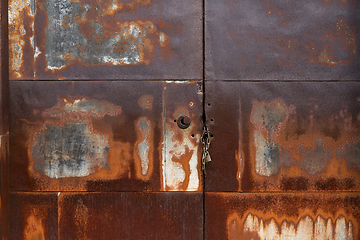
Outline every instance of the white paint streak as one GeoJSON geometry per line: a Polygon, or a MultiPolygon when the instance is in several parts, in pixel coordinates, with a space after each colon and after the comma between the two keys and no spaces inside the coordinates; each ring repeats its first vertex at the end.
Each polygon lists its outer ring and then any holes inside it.
{"type": "Polygon", "coordinates": [[[294,222],[290,222],[283,220],[280,227],[274,218],[265,221],[257,216],[249,213],[246,218],[243,227],[243,234],[251,234],[251,236],[258,235],[259,239],[264,240],[279,240],[277,239],[286,240],[350,240],[354,240],[353,231],[353,226],[351,221],[346,222],[346,220],[343,216],[339,216],[336,220],[334,224],[330,218],[326,220],[322,216],[318,216],[315,221],[309,215],[301,218],[296,227],[294,222]]]}
{"type": "Polygon", "coordinates": [[[165,167],[164,165],[165,173],[165,179],[166,187],[172,188],[170,189],[173,190],[181,190],[179,185],[185,180],[185,172],[180,162],[175,162],[171,159],[174,157],[181,157],[182,154],[185,153],[176,141],[173,141],[173,138],[174,134],[169,128],[166,124],[165,126],[165,149],[163,150],[165,153],[165,167]]]}
{"type": "Polygon", "coordinates": [[[262,176],[266,176],[268,177],[272,175],[273,175],[273,169],[267,166],[267,160],[270,161],[274,160],[273,159],[269,158],[266,159],[267,156],[269,151],[267,148],[267,142],[265,138],[264,138],[261,130],[255,130],[254,133],[254,142],[256,147],[255,160],[255,169],[256,173],[262,176]]]}
{"type": "MultiPolygon", "coordinates": [[[[186,140],[188,146],[192,146],[193,152],[193,153],[189,162],[190,166],[190,175],[189,184],[187,190],[190,191],[194,191],[198,190],[200,182],[198,181],[200,181],[197,169],[198,161],[198,149],[196,145],[194,147],[192,144],[189,138],[186,138],[187,142],[186,140]]],[[[197,143],[201,142],[200,141],[200,136],[198,135],[196,135],[197,143]]]]}
{"type": "Polygon", "coordinates": [[[150,148],[149,144],[150,130],[150,121],[144,117],[139,119],[138,125],[141,130],[143,141],[139,144],[137,149],[138,155],[141,161],[141,172],[143,176],[147,175],[149,167],[149,152],[150,148]]]}
{"type": "Polygon", "coordinates": [[[174,132],[171,130],[169,125],[165,123],[165,143],[163,149],[163,157],[165,160],[163,163],[163,171],[165,178],[165,185],[167,189],[175,191],[178,190],[195,191],[199,189],[200,184],[200,180],[197,168],[199,159],[198,158],[198,144],[200,140],[200,136],[198,134],[195,136],[197,144],[194,145],[190,140],[188,136],[190,136],[191,127],[187,129],[182,130],[183,138],[182,136],[183,142],[178,142],[180,141],[174,139],[174,132]],[[184,182],[187,174],[184,168],[182,163],[175,161],[180,159],[184,162],[186,160],[182,159],[187,151],[192,151],[191,156],[188,163],[190,168],[189,179],[188,185],[186,189],[182,189],[181,186],[184,182]]]}

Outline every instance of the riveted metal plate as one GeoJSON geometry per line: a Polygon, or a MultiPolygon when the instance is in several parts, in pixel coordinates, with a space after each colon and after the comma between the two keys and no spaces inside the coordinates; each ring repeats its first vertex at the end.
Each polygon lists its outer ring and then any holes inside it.
{"type": "Polygon", "coordinates": [[[168,79],[200,79],[202,75],[202,2],[198,1],[187,0],[180,2],[176,0],[163,0],[159,1],[147,0],[116,1],[50,0],[33,0],[21,2],[10,0],[9,5],[9,43],[10,79],[43,80],[82,79],[86,80],[133,79],[155,80],[168,79]]]}
{"type": "Polygon", "coordinates": [[[10,210],[11,214],[10,221],[10,239],[41,239],[58,240],[58,198],[57,193],[10,193],[10,210]]]}
{"type": "Polygon", "coordinates": [[[203,209],[202,204],[203,202],[202,193],[134,193],[125,192],[121,193],[61,193],[59,199],[59,233],[60,239],[185,239],[194,239],[198,240],[203,239],[203,209]]]}
{"type": "Polygon", "coordinates": [[[360,233],[360,194],[349,193],[343,194],[331,194],[327,193],[319,194],[267,194],[263,193],[257,194],[229,193],[205,193],[206,202],[205,213],[205,239],[309,239],[359,239],[360,233]]]}
{"type": "Polygon", "coordinates": [[[205,32],[206,80],[351,80],[360,79],[360,71],[358,67],[360,63],[359,48],[360,29],[358,24],[360,20],[360,2],[356,0],[318,0],[288,1],[265,0],[259,1],[245,0],[241,1],[227,0],[207,0],[205,6],[205,32]]]}
{"type": "Polygon", "coordinates": [[[33,82],[13,81],[11,85],[11,158],[10,169],[12,190],[47,190],[56,191],[60,190],[83,191],[149,191],[172,190],[196,191],[200,189],[199,148],[201,101],[197,93],[197,82],[176,83],[131,81],[65,82],[33,82]],[[189,114],[193,119],[190,127],[185,130],[179,129],[173,120],[180,112],[189,114]],[[174,90],[183,93],[183,95],[173,96],[174,90]],[[178,100],[180,96],[187,101],[178,100]]]}
{"type": "Polygon", "coordinates": [[[359,153],[360,109],[360,84],[355,82],[316,82],[309,83],[281,82],[270,82],[266,83],[254,82],[208,82],[206,89],[206,104],[207,119],[210,131],[214,136],[209,150],[213,161],[207,164],[206,191],[324,191],[333,190],[359,191],[360,187],[360,157],[359,153]]]}

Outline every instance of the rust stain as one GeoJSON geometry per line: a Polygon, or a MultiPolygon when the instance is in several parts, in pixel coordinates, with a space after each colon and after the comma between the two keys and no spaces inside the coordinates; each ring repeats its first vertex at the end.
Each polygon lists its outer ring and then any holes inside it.
{"type": "Polygon", "coordinates": [[[141,117],[137,122],[137,130],[138,140],[135,146],[136,150],[134,154],[134,158],[136,163],[137,173],[137,178],[145,180],[149,180],[152,173],[153,167],[153,154],[154,150],[153,145],[153,132],[150,120],[145,117],[141,117]]]}
{"type": "Polygon", "coordinates": [[[153,97],[150,95],[146,95],[142,96],[139,100],[139,105],[144,109],[152,109],[152,107],[153,97]]]}
{"type": "Polygon", "coordinates": [[[354,239],[354,226],[352,220],[346,219],[342,214],[334,218],[329,217],[325,218],[319,214],[315,217],[308,215],[300,216],[297,221],[289,220],[285,219],[279,220],[273,217],[266,218],[260,217],[256,214],[249,212],[246,216],[244,220],[240,219],[237,213],[233,213],[228,219],[227,227],[228,229],[228,235],[229,239],[238,239],[242,238],[247,239],[347,239],[351,240],[354,239]]]}
{"type": "Polygon", "coordinates": [[[200,134],[193,134],[193,123],[186,129],[179,129],[176,123],[176,120],[183,115],[189,116],[190,114],[188,110],[180,108],[175,111],[172,119],[164,123],[164,140],[162,152],[163,161],[162,165],[164,186],[165,190],[175,191],[178,190],[195,191],[200,188],[200,178],[198,170],[199,156],[198,144],[200,143],[200,134]]]}
{"type": "Polygon", "coordinates": [[[44,229],[41,219],[40,220],[34,212],[27,218],[27,223],[25,228],[24,229],[24,239],[29,240],[45,240],[44,229]]]}
{"type": "Polygon", "coordinates": [[[88,239],[87,235],[88,219],[89,211],[87,207],[86,207],[81,199],[80,198],[77,202],[75,212],[75,222],[77,229],[77,239],[85,240],[88,239]]]}

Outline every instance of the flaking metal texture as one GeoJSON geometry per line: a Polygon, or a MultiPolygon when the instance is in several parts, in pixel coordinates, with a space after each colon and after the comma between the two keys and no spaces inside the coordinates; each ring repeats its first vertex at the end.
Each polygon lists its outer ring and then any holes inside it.
{"type": "Polygon", "coordinates": [[[11,156],[10,170],[12,190],[56,191],[60,190],[83,191],[154,191],[171,190],[196,191],[201,189],[200,155],[199,142],[201,130],[200,123],[202,94],[197,93],[197,82],[151,82],[134,81],[62,82],[19,82],[11,82],[11,156]],[[186,113],[192,120],[189,129],[180,129],[174,121],[178,116],[186,113]],[[173,94],[180,91],[183,95],[173,94]]]}
{"type": "Polygon", "coordinates": [[[353,80],[360,79],[360,72],[359,68],[360,60],[359,53],[360,39],[360,0],[307,0],[297,1],[293,0],[287,1],[263,0],[259,1],[245,0],[241,1],[227,0],[207,0],[205,6],[205,38],[206,80],[346,80],[353,80]]]}
{"type": "Polygon", "coordinates": [[[248,82],[208,82],[206,89],[206,109],[208,125],[213,138],[209,151],[213,161],[207,164],[206,191],[331,191],[335,190],[358,191],[360,187],[360,137],[360,84],[355,82],[319,82],[315,83],[274,82],[270,83],[248,82]]]}
{"type": "Polygon", "coordinates": [[[58,197],[57,193],[10,193],[10,210],[11,214],[10,221],[10,239],[18,240],[23,239],[41,239],[58,240],[58,197]]]}
{"type": "Polygon", "coordinates": [[[10,0],[9,5],[9,43],[10,79],[60,80],[65,79],[97,79],[101,80],[114,79],[200,79],[202,75],[202,22],[202,2],[198,0],[194,1],[159,0],[161,1],[145,0],[118,1],[114,0],[91,1],[75,0],[32,0],[20,2],[16,0],[10,0]]]}
{"type": "Polygon", "coordinates": [[[360,236],[360,195],[354,193],[332,194],[327,193],[321,194],[312,194],[308,193],[300,194],[267,194],[263,193],[257,194],[229,193],[206,193],[205,196],[206,201],[205,238],[209,240],[214,239],[296,239],[340,239],[357,240],[360,236]]]}
{"type": "Polygon", "coordinates": [[[203,231],[202,227],[203,221],[202,193],[133,193],[126,192],[122,193],[61,193],[59,197],[59,239],[185,239],[183,240],[191,239],[198,240],[203,239],[203,231]]]}

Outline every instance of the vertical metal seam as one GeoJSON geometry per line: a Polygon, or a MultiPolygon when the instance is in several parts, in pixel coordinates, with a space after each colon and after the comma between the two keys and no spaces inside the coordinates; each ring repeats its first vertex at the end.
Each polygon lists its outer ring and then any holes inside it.
{"type": "MultiPolygon", "coordinates": [[[[205,58],[205,50],[206,52],[205,45],[206,40],[205,37],[205,0],[202,0],[202,55],[203,53],[202,64],[203,69],[202,74],[202,83],[203,101],[202,105],[203,109],[202,115],[203,127],[206,127],[206,115],[205,106],[206,106],[205,99],[206,101],[205,94],[205,80],[206,72],[205,74],[206,69],[205,64],[206,59],[205,58]]],[[[206,231],[205,227],[206,219],[206,214],[205,203],[206,205],[205,196],[205,169],[203,169],[202,172],[202,189],[203,195],[203,224],[203,240],[205,240],[206,236],[206,231]]],[[[201,165],[202,163],[202,158],[201,160],[201,165]]]]}

